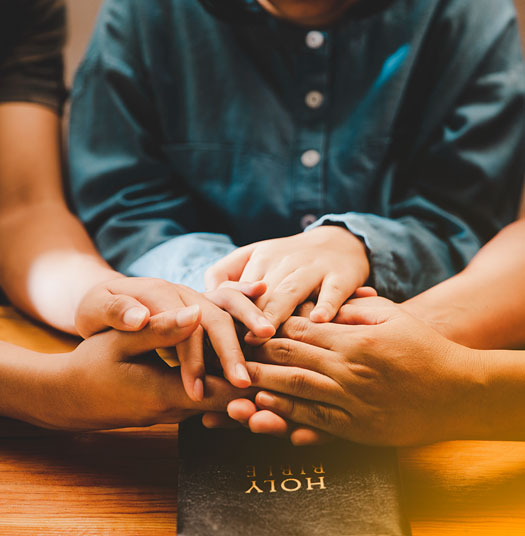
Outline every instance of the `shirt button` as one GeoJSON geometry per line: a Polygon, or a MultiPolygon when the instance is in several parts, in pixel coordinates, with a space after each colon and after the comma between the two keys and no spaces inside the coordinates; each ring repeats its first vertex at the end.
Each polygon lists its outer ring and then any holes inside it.
{"type": "Polygon", "coordinates": [[[323,103],[324,97],[322,93],[318,91],[311,91],[306,94],[305,101],[307,106],[312,109],[316,109],[320,107],[323,103]]]}
{"type": "Polygon", "coordinates": [[[306,36],[306,44],[309,48],[313,49],[317,49],[324,45],[325,39],[324,35],[318,31],[309,31],[306,36]]]}
{"type": "Polygon", "coordinates": [[[305,167],[312,168],[319,164],[321,157],[320,153],[316,150],[308,150],[303,153],[301,157],[301,162],[305,167]]]}
{"type": "Polygon", "coordinates": [[[315,215],[311,214],[305,214],[301,219],[300,224],[302,229],[305,230],[305,229],[316,221],[317,221],[317,217],[315,215]]]}

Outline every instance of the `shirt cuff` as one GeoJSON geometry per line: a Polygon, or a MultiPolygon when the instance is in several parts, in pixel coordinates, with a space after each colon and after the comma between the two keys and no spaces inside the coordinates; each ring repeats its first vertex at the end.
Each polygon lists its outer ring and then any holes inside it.
{"type": "Polygon", "coordinates": [[[237,248],[227,235],[207,233],[190,233],[172,239],[152,249],[132,263],[125,271],[128,276],[160,278],[173,283],[183,284],[199,292],[205,291],[204,275],[207,269],[237,248]]]}
{"type": "MultiPolygon", "coordinates": [[[[367,284],[375,288],[379,295],[395,300],[403,300],[407,290],[400,287],[398,276],[396,277],[395,265],[392,253],[391,244],[394,239],[391,232],[385,232],[385,218],[369,214],[349,213],[347,214],[327,214],[306,228],[305,232],[324,225],[343,225],[353,234],[362,240],[365,245],[370,266],[370,276],[367,284]]],[[[388,220],[392,227],[399,227],[398,223],[388,220]]]]}

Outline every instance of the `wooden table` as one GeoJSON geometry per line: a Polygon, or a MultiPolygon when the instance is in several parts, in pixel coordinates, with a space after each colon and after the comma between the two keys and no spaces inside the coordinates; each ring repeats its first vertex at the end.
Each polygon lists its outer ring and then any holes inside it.
{"type": "MultiPolygon", "coordinates": [[[[0,536],[79,535],[162,536],[176,533],[177,427],[164,425],[149,428],[75,434],[44,431],[15,421],[0,418],[0,536]]],[[[525,444],[513,442],[449,442],[416,449],[401,449],[399,456],[406,492],[406,507],[415,536],[477,535],[482,536],[525,535],[525,444]]],[[[45,352],[67,351],[75,345],[76,341],[30,322],[9,308],[0,308],[0,339],[45,352]]]]}

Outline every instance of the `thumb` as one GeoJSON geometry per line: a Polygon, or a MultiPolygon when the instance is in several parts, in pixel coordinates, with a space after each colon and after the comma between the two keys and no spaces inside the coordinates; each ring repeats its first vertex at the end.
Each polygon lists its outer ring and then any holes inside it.
{"type": "Polygon", "coordinates": [[[375,325],[384,323],[394,316],[398,311],[394,303],[384,298],[374,297],[354,299],[342,306],[334,320],[335,323],[351,325],[375,325]]]}
{"type": "Polygon", "coordinates": [[[148,323],[150,316],[150,310],[133,297],[122,294],[114,294],[105,288],[101,288],[90,292],[79,305],[75,319],[76,328],[82,337],[86,338],[98,332],[111,328],[124,331],[137,331],[141,329],[148,323]]]}
{"type": "Polygon", "coordinates": [[[237,249],[219,261],[205,272],[205,285],[208,292],[216,289],[224,282],[229,280],[234,281],[239,281],[255,247],[255,243],[237,249]]]}
{"type": "Polygon", "coordinates": [[[190,336],[200,324],[201,312],[198,304],[187,307],[167,311],[151,317],[147,326],[139,332],[130,332],[110,331],[107,335],[113,339],[113,344],[119,359],[141,354],[160,348],[175,346],[190,336]]]}

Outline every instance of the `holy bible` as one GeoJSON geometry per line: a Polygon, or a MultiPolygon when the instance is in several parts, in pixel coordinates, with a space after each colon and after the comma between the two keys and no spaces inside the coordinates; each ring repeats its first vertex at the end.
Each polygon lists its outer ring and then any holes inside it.
{"type": "Polygon", "coordinates": [[[349,535],[372,536],[401,536],[410,534],[410,529],[401,507],[401,486],[395,449],[371,448],[338,440],[322,446],[295,447],[283,439],[256,435],[244,430],[206,430],[196,417],[181,425],[179,435],[178,532],[179,536],[208,536],[213,534],[231,536],[342,536],[349,535]]]}

